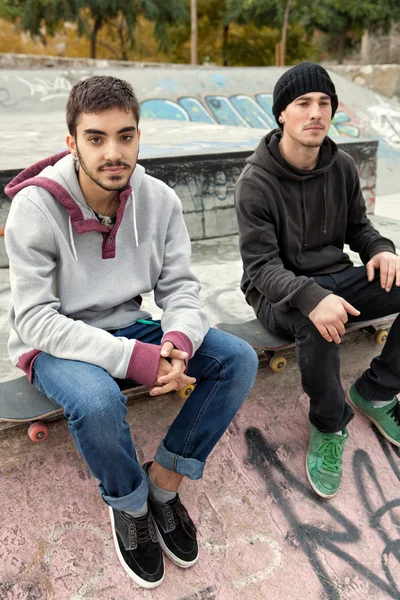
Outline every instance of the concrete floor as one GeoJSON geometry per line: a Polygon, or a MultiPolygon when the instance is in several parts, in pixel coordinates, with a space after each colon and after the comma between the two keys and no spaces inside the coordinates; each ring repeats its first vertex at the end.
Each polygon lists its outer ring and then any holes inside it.
{"type": "MultiPolygon", "coordinates": [[[[306,600],[373,600],[400,599],[400,453],[379,436],[364,417],[357,414],[349,429],[349,441],[345,450],[343,483],[337,496],[328,502],[315,496],[308,484],[304,467],[308,437],[308,401],[301,388],[293,352],[289,352],[287,369],[278,375],[267,367],[260,369],[255,386],[244,406],[210,457],[204,478],[199,482],[184,481],[180,494],[198,528],[201,556],[196,566],[184,571],[167,561],[164,585],[151,592],[138,588],[123,572],[114,553],[107,510],[98,493],[96,480],[89,473],[73,443],[65,420],[50,423],[50,436],[45,443],[33,444],[22,429],[0,433],[0,600],[82,600],[86,598],[112,600],[306,600]]],[[[240,321],[253,316],[238,290],[241,267],[236,237],[194,243],[193,248],[193,269],[203,282],[202,295],[213,323],[221,320],[240,321]]],[[[131,404],[128,417],[140,460],[149,460],[182,401],[170,394],[157,399],[143,398],[131,404]]],[[[366,368],[378,349],[364,331],[345,338],[342,348],[342,381],[346,387],[366,368]]],[[[16,376],[6,355],[6,312],[9,295],[7,268],[0,271],[0,373],[2,380],[16,376]]],[[[400,247],[400,222],[374,216],[377,227],[400,247]]]]}

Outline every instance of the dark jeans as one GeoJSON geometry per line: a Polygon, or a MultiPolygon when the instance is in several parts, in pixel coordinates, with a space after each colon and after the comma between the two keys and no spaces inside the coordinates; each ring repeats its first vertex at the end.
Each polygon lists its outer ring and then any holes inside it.
{"type": "MultiPolygon", "coordinates": [[[[273,309],[269,301],[264,298],[257,317],[265,328],[279,334],[288,336],[296,341],[296,355],[301,374],[303,388],[310,398],[310,422],[323,432],[335,432],[343,429],[353,416],[353,410],[346,402],[346,396],[341,384],[340,375],[340,345],[325,340],[311,321],[297,309],[286,312],[273,309]]],[[[360,311],[360,316],[356,318],[349,315],[349,321],[361,321],[383,317],[400,311],[400,288],[393,287],[389,293],[381,288],[378,270],[373,282],[368,282],[365,267],[349,267],[340,273],[314,277],[315,281],[323,287],[342,297],[360,311]]],[[[400,317],[398,316],[393,324],[380,356],[373,359],[370,366],[356,382],[356,389],[362,397],[368,400],[390,400],[400,392],[400,317]]]]}

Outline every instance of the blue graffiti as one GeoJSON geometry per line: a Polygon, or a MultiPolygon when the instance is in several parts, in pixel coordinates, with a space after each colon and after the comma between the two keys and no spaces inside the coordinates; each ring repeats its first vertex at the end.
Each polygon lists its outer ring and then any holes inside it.
{"type": "Polygon", "coordinates": [[[351,119],[346,113],[342,111],[337,111],[334,117],[334,122],[331,126],[329,133],[332,136],[339,135],[351,137],[359,137],[359,128],[349,123],[351,119]]]}
{"type": "Polygon", "coordinates": [[[189,121],[190,119],[186,111],[182,109],[179,105],[172,101],[163,99],[150,99],[141,103],[141,116],[145,118],[167,119],[181,121],[189,121]]]}
{"type": "Polygon", "coordinates": [[[276,127],[273,121],[269,116],[257,103],[254,99],[244,95],[238,95],[230,97],[230,100],[235,109],[242,115],[246,122],[250,127],[266,129],[265,128],[270,129],[276,127]]]}
{"type": "MultiPolygon", "coordinates": [[[[141,102],[141,115],[146,118],[153,118],[213,124],[214,123],[245,128],[257,128],[270,130],[277,126],[272,110],[273,101],[272,94],[260,93],[254,96],[239,94],[228,97],[221,95],[208,95],[203,98],[189,97],[179,97],[176,102],[168,99],[149,99],[141,102]]],[[[329,136],[343,136],[355,138],[359,137],[360,131],[358,127],[351,123],[351,118],[343,109],[335,114],[334,121],[329,130],[329,136]]]]}
{"type": "Polygon", "coordinates": [[[212,74],[211,77],[211,81],[220,87],[224,87],[225,86],[227,82],[227,78],[225,75],[221,74],[212,74]]]}
{"type": "Polygon", "coordinates": [[[189,97],[183,97],[178,100],[180,106],[185,109],[191,121],[195,122],[208,123],[216,123],[215,119],[211,117],[205,108],[198,99],[189,97]]]}

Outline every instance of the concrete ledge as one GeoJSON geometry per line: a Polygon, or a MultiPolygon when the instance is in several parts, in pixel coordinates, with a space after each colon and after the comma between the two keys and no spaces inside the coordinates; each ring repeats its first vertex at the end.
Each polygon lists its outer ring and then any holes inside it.
{"type": "MultiPolygon", "coordinates": [[[[163,181],[173,188],[181,200],[185,219],[192,240],[200,240],[235,234],[237,229],[234,211],[234,186],[245,163],[245,159],[253,152],[253,148],[236,152],[217,152],[143,159],[139,161],[146,169],[147,173],[163,181]]],[[[362,188],[369,212],[373,211],[375,192],[378,142],[373,140],[358,140],[354,141],[339,142],[339,146],[354,158],[360,175],[362,188]]],[[[12,170],[0,171],[0,228],[5,224],[11,200],[4,194],[4,187],[20,170],[12,170]]],[[[7,260],[0,247],[0,266],[7,266],[7,260]]]]}

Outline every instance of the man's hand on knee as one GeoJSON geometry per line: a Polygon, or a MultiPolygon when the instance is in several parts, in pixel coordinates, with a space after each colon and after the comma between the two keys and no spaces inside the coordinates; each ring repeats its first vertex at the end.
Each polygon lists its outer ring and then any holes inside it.
{"type": "Polygon", "coordinates": [[[340,296],[331,294],[322,299],[314,309],[310,312],[308,316],[320,333],[324,339],[330,342],[334,341],[335,343],[339,344],[341,340],[341,336],[345,334],[345,324],[348,320],[347,314],[358,316],[360,312],[340,296]]]}
{"type": "Polygon", "coordinates": [[[368,281],[373,281],[375,274],[375,269],[380,269],[380,280],[381,286],[386,292],[390,292],[394,283],[398,288],[400,285],[400,256],[393,253],[385,251],[377,254],[366,264],[366,266],[368,281]]]}
{"type": "Polygon", "coordinates": [[[176,350],[170,342],[165,342],[162,347],[161,352],[161,356],[166,356],[171,360],[166,360],[166,358],[161,357],[156,379],[155,385],[150,391],[150,395],[155,396],[164,394],[172,391],[184,389],[187,385],[193,385],[196,381],[196,379],[185,374],[187,353],[176,350]]]}

